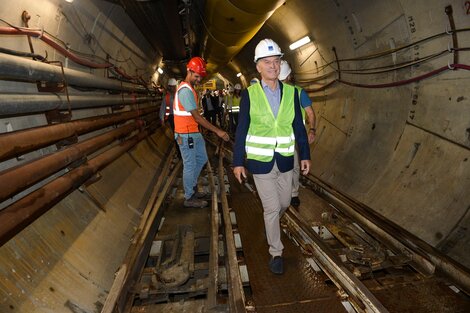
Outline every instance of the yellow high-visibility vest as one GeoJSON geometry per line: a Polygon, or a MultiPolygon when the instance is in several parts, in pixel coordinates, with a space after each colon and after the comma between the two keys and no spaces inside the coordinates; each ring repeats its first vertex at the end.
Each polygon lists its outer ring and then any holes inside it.
{"type": "Polygon", "coordinates": [[[282,97],[278,114],[275,119],[266,96],[260,83],[248,87],[248,92],[250,100],[250,120],[251,120],[246,139],[246,148],[247,158],[263,162],[270,162],[273,158],[275,151],[284,156],[293,156],[295,147],[295,138],[292,125],[295,116],[294,103],[294,98],[295,90],[293,86],[283,84],[282,97]]]}

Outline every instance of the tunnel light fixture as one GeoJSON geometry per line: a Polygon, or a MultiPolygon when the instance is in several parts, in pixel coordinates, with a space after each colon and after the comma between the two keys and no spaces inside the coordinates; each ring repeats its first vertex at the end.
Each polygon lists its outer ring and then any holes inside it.
{"type": "Polygon", "coordinates": [[[242,76],[242,73],[240,72],[238,73],[237,74],[236,76],[238,77],[238,78],[242,76]]]}
{"type": "Polygon", "coordinates": [[[310,42],[312,40],[308,37],[310,36],[306,36],[296,41],[289,46],[290,50],[294,50],[310,42]]]}
{"type": "Polygon", "coordinates": [[[163,74],[163,71],[159,66],[157,70],[159,74],[163,74]]]}

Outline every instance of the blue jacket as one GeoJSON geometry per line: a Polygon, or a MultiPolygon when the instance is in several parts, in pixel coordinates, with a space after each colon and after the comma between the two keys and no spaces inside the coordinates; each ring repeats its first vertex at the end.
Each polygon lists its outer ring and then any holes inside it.
{"type": "MultiPolygon", "coordinates": [[[[246,138],[250,124],[250,101],[248,92],[246,89],[241,92],[241,98],[238,124],[235,137],[235,142],[233,150],[233,166],[244,166],[245,156],[245,146],[246,138]]],[[[306,130],[302,120],[302,116],[298,96],[297,89],[294,96],[295,116],[292,125],[293,126],[296,143],[299,149],[299,160],[310,160],[310,152],[306,130]]],[[[247,169],[253,174],[265,174],[270,172],[276,161],[277,166],[281,172],[286,172],[293,169],[294,161],[294,156],[285,157],[276,152],[275,151],[273,159],[269,162],[264,162],[248,159],[246,162],[247,169]]],[[[281,93],[281,100],[283,95],[282,96],[283,85],[279,81],[281,93]]]]}

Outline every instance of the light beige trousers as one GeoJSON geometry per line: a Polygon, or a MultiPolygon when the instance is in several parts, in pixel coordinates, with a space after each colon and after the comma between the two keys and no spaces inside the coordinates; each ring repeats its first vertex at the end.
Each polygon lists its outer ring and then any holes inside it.
{"type": "Polygon", "coordinates": [[[270,173],[264,174],[255,174],[253,175],[256,187],[262,203],[264,214],[264,219],[266,235],[269,248],[270,255],[275,256],[281,256],[284,247],[281,241],[280,226],[280,218],[290,204],[292,185],[292,170],[284,173],[280,172],[276,164],[275,163],[270,173]]]}

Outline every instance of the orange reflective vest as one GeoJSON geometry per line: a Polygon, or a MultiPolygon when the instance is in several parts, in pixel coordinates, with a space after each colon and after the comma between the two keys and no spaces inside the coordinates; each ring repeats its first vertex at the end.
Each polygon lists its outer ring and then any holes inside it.
{"type": "Polygon", "coordinates": [[[192,91],[196,104],[198,101],[197,94],[190,84],[185,81],[181,82],[176,91],[174,99],[173,108],[174,119],[175,127],[175,132],[180,134],[189,133],[194,133],[199,132],[198,124],[195,120],[190,112],[185,111],[184,107],[179,100],[178,95],[179,90],[183,88],[188,88],[192,91]]]}

